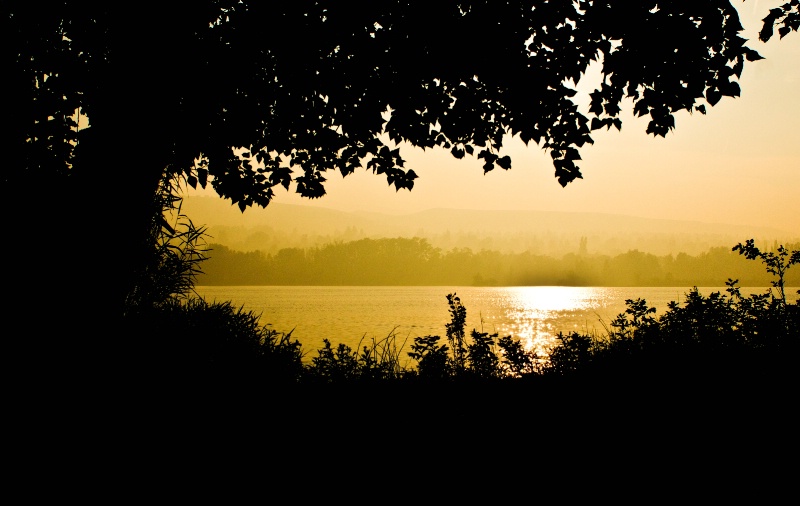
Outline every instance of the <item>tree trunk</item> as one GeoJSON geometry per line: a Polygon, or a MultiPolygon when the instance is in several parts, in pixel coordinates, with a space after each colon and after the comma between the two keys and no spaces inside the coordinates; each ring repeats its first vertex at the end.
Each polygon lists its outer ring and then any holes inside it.
{"type": "Polygon", "coordinates": [[[65,192],[53,215],[63,223],[61,243],[66,254],[61,264],[66,276],[64,304],[59,307],[59,318],[68,332],[70,343],[65,346],[79,367],[94,374],[121,374],[126,376],[146,374],[147,358],[137,353],[136,336],[128,335],[122,319],[126,299],[151,251],[148,236],[153,199],[165,169],[173,161],[172,120],[172,96],[164,92],[164,80],[170,80],[169,72],[158,72],[168,68],[161,42],[169,38],[150,21],[145,38],[129,40],[142,26],[130,20],[130,31],[112,34],[110,69],[96,93],[88,129],[81,134],[69,190],[65,192]]]}
{"type": "MultiPolygon", "coordinates": [[[[13,342],[20,352],[6,355],[34,381],[48,377],[51,385],[63,385],[66,379],[83,379],[82,386],[105,386],[109,376],[134,380],[147,374],[147,355],[135,353],[137,336],[128,334],[122,320],[125,301],[152,246],[147,242],[153,200],[166,167],[175,163],[175,144],[181,132],[181,90],[192,83],[181,57],[195,36],[191,26],[176,34],[176,16],[187,15],[180,7],[167,6],[154,17],[150,8],[124,9],[106,25],[112,28],[104,34],[107,50],[97,50],[88,74],[77,77],[84,80],[89,128],[81,132],[72,169],[67,177],[56,182],[40,174],[27,175],[8,185],[2,209],[9,220],[7,234],[19,243],[9,261],[16,275],[9,285],[16,298],[15,318],[22,323],[13,342]]],[[[34,169],[11,155],[12,171],[28,174],[34,169]]],[[[21,137],[9,145],[8,153],[22,153],[25,139],[21,137]]],[[[12,124],[15,111],[19,109],[20,121],[27,120],[25,108],[12,108],[12,124]]]]}

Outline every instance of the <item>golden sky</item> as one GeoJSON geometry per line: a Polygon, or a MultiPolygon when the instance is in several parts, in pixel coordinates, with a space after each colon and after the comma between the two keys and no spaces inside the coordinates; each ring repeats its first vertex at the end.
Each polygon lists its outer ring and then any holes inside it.
{"type": "Polygon", "coordinates": [[[594,145],[583,146],[580,165],[584,177],[563,188],[556,181],[549,154],[533,144],[526,148],[520,140],[509,138],[504,151],[514,160],[510,172],[498,168],[484,176],[481,161],[470,157],[457,161],[445,150],[421,150],[402,145],[401,152],[407,166],[419,175],[413,190],[396,192],[387,185],[385,178],[363,170],[345,178],[333,171],[328,172],[327,196],[311,201],[277,188],[275,202],[317,206],[348,211],[365,210],[394,213],[414,212],[430,208],[490,209],[596,212],[647,217],[779,227],[788,233],[787,241],[800,238],[800,33],[793,32],[780,41],[777,34],[767,43],[759,42],[757,33],[769,8],[782,2],[736,2],[749,44],[766,59],[746,63],[740,82],[742,95],[736,99],[725,97],[705,115],[682,113],[676,115],[676,128],[664,138],[646,135],[647,117],[634,119],[630,107],[622,111],[623,131],[593,131],[594,145]]]}

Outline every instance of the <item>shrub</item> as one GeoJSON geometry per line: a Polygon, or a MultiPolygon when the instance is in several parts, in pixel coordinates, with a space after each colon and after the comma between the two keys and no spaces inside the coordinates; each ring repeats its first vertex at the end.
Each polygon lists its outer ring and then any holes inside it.
{"type": "Polygon", "coordinates": [[[259,323],[260,317],[252,312],[234,308],[229,301],[209,303],[202,299],[193,298],[183,301],[172,298],[154,308],[126,317],[130,349],[156,366],[156,370],[139,372],[191,382],[205,380],[229,383],[262,382],[296,383],[302,375],[302,354],[300,341],[291,339],[291,333],[281,333],[259,323]]]}
{"type": "Polygon", "coordinates": [[[399,361],[399,351],[396,346],[394,330],[387,337],[379,341],[373,341],[371,346],[362,345],[360,354],[349,346],[341,343],[334,349],[329,339],[323,339],[324,345],[311,360],[311,364],[305,367],[303,375],[305,382],[312,383],[370,382],[381,380],[399,379],[407,373],[399,361]]]}

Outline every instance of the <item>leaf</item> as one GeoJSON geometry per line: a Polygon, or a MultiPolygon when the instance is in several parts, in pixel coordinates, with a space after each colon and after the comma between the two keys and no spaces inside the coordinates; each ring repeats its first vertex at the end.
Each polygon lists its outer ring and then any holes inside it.
{"type": "Polygon", "coordinates": [[[502,157],[497,160],[497,164],[502,168],[508,171],[511,167],[511,160],[510,156],[507,155],[502,157]]]}
{"type": "Polygon", "coordinates": [[[487,149],[482,149],[477,156],[478,158],[482,158],[488,163],[493,163],[498,157],[496,154],[492,153],[487,149]]]}
{"type": "Polygon", "coordinates": [[[721,99],[722,95],[719,91],[709,88],[706,92],[706,99],[709,105],[713,106],[717,104],[721,99]]]}
{"type": "Polygon", "coordinates": [[[526,147],[532,139],[537,145],[541,142],[541,137],[535,129],[528,129],[526,128],[520,132],[520,139],[525,143],[526,147]]]}
{"type": "Polygon", "coordinates": [[[649,111],[649,107],[645,101],[641,100],[637,101],[634,107],[634,113],[639,117],[646,115],[649,111]]]}
{"type": "Polygon", "coordinates": [[[607,114],[611,116],[616,116],[621,110],[620,106],[618,104],[614,103],[606,103],[604,107],[607,114]]]}
{"type": "Polygon", "coordinates": [[[744,60],[740,55],[737,59],[736,63],[733,68],[733,73],[737,76],[735,77],[740,78],[743,70],[744,64],[744,60]]]}
{"type": "Polygon", "coordinates": [[[598,115],[602,114],[603,110],[603,99],[602,94],[598,89],[590,94],[591,100],[589,112],[598,115]]]}
{"type": "Polygon", "coordinates": [[[570,147],[566,149],[566,150],[564,158],[566,160],[572,161],[577,160],[581,160],[581,157],[577,149],[570,147]]]}
{"type": "Polygon", "coordinates": [[[751,49],[747,49],[745,52],[745,58],[749,61],[756,61],[764,59],[764,57],[760,55],[757,51],[751,49]]]}
{"type": "Polygon", "coordinates": [[[740,86],[735,82],[728,82],[721,91],[722,94],[726,96],[736,97],[740,96],[740,86]]]}
{"type": "Polygon", "coordinates": [[[668,131],[668,127],[663,126],[659,124],[654,120],[653,120],[648,123],[646,133],[651,133],[655,136],[657,135],[665,138],[668,131]]]}
{"type": "Polygon", "coordinates": [[[763,25],[762,29],[759,34],[759,39],[764,42],[766,42],[772,37],[774,28],[774,23],[781,15],[780,9],[772,9],[769,15],[762,19],[763,25]],[[777,10],[777,13],[774,12],[777,10]]]}

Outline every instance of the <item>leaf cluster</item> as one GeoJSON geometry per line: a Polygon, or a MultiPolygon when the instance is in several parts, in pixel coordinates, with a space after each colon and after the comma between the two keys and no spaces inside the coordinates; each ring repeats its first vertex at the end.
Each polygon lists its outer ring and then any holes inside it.
{"type": "Polygon", "coordinates": [[[758,37],[761,41],[766,42],[772,38],[775,27],[778,27],[778,32],[781,39],[787,35],[792,31],[797,31],[800,27],[800,0],[792,0],[787,2],[779,7],[771,9],[768,14],[763,20],[763,25],[758,37]]]}

